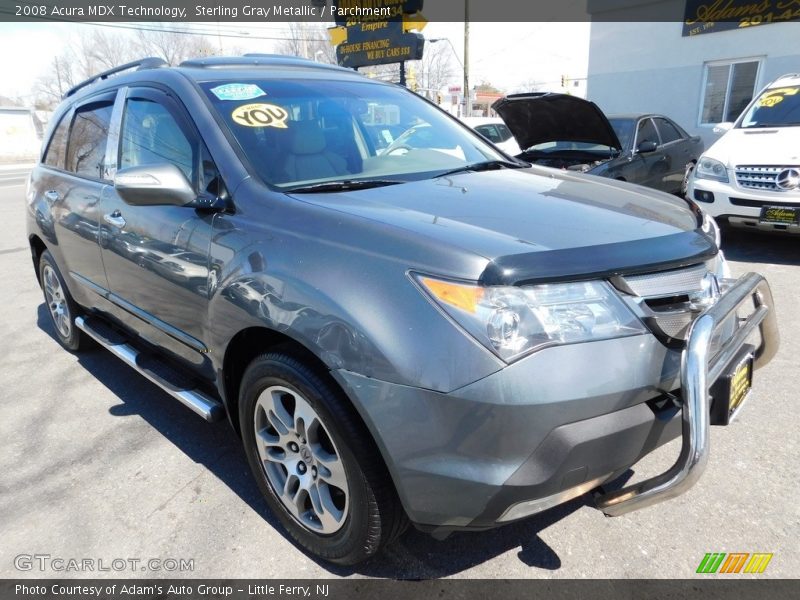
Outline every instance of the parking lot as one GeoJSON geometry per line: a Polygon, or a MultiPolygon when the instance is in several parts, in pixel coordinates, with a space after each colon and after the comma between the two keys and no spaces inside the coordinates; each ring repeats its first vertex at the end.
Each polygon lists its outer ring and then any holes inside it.
{"type": "MultiPolygon", "coordinates": [[[[395,578],[492,578],[586,577],[691,578],[706,552],[765,552],[775,554],[762,577],[796,577],[800,566],[797,541],[800,536],[800,414],[795,381],[800,353],[800,312],[797,307],[800,284],[800,237],[770,237],[742,232],[726,232],[723,246],[737,275],[753,270],[763,273],[772,285],[782,340],[779,355],[754,377],[755,391],[734,426],[712,429],[710,464],[695,488],[676,500],[620,518],[606,518],[584,497],[517,524],[481,534],[458,534],[439,542],[412,529],[380,558],[354,569],[332,567],[311,559],[291,543],[268,513],[249,471],[237,438],[225,422],[209,425],[100,348],[78,356],[67,353],[56,343],[33,272],[24,227],[24,169],[0,170],[0,300],[6,311],[0,325],[3,349],[0,433],[0,577],[172,576],[266,578],[380,577],[395,578]],[[193,570],[166,573],[155,571],[92,572],[18,571],[14,557],[36,554],[110,562],[120,558],[193,560],[193,570]]],[[[674,442],[636,466],[636,478],[667,468],[678,452],[674,442]]]]}

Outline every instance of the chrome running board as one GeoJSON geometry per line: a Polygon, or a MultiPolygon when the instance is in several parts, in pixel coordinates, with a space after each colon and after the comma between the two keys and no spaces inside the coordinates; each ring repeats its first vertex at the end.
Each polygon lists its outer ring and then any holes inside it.
{"type": "Polygon", "coordinates": [[[142,353],[131,345],[120,339],[112,339],[112,335],[107,335],[101,330],[108,328],[105,324],[98,321],[98,317],[76,317],[75,322],[76,326],[94,340],[128,365],[176,399],[209,422],[220,420],[224,414],[224,409],[219,401],[196,389],[187,389],[183,386],[172,382],[167,378],[142,364],[142,353]]]}
{"type": "Polygon", "coordinates": [[[739,279],[716,303],[698,316],[689,329],[681,360],[682,414],[682,445],[679,457],[670,469],[659,475],[616,491],[601,494],[595,497],[596,506],[609,516],[618,516],[656,504],[684,493],[699,479],[707,463],[709,450],[710,404],[709,387],[718,378],[756,329],[760,330],[761,342],[754,355],[754,367],[758,368],[769,362],[778,350],[779,336],[770,287],[763,277],[755,273],[749,273],[739,279]],[[743,320],[734,334],[715,355],[711,356],[711,344],[716,329],[729,317],[734,316],[737,309],[744,306],[751,299],[754,309],[747,319],[743,320]]]}

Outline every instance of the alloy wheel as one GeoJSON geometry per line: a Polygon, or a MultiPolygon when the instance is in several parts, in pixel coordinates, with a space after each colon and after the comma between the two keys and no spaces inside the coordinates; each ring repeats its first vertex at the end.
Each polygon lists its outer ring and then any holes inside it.
{"type": "Polygon", "coordinates": [[[63,288],[55,271],[50,265],[45,265],[43,269],[43,282],[45,297],[55,326],[63,338],[69,338],[72,330],[71,316],[63,288]]]}
{"type": "Polygon", "coordinates": [[[340,454],[319,415],[305,398],[297,392],[282,386],[270,386],[258,395],[254,417],[255,440],[265,475],[274,493],[294,519],[311,531],[327,535],[335,533],[343,526],[347,515],[349,496],[348,482],[340,454]]]}

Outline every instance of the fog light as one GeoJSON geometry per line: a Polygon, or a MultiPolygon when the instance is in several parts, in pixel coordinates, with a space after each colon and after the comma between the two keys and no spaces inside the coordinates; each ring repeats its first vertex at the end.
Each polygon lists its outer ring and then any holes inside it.
{"type": "Polygon", "coordinates": [[[499,522],[505,522],[517,520],[543,511],[580,496],[603,483],[611,474],[609,473],[595,479],[544,498],[526,501],[510,506],[497,521],[499,522]]]}
{"type": "Polygon", "coordinates": [[[712,192],[696,189],[694,192],[694,199],[697,201],[707,203],[713,203],[715,199],[712,192]]]}

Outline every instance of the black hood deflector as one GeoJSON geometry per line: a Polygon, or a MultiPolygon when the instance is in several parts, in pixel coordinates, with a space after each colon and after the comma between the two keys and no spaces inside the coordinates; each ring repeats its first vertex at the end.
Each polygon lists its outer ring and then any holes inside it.
{"type": "Polygon", "coordinates": [[[623,274],[633,274],[675,269],[697,264],[712,258],[719,252],[714,242],[699,229],[656,238],[585,247],[570,248],[505,256],[493,260],[486,268],[480,279],[482,285],[521,285],[565,281],[604,279],[623,274]]]}

